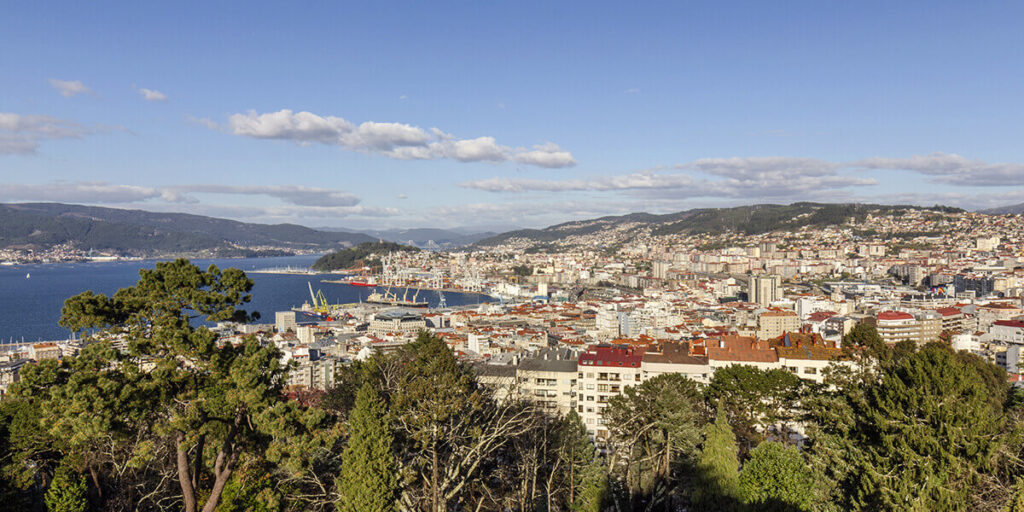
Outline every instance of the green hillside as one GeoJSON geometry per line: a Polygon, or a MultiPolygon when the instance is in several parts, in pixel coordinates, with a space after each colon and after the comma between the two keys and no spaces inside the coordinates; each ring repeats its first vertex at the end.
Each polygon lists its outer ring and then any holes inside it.
{"type": "Polygon", "coordinates": [[[535,229],[517,230],[496,235],[477,242],[476,246],[485,247],[497,245],[519,238],[535,242],[552,242],[575,236],[592,234],[627,223],[639,224],[650,228],[653,235],[665,235],[680,234],[684,235],[734,233],[751,235],[777,231],[798,229],[805,226],[824,226],[841,224],[849,220],[862,221],[869,213],[880,214],[895,214],[910,210],[926,210],[961,213],[961,209],[942,206],[925,207],[904,205],[883,205],[848,203],[819,203],[801,202],[788,205],[765,204],[725,208],[713,208],[695,209],[663,215],[640,213],[564,223],[539,230],[535,229]]]}
{"type": "Polygon", "coordinates": [[[366,235],[341,232],[325,232],[291,224],[265,225],[180,213],[165,213],[49,203],[27,203],[23,204],[0,204],[0,248],[26,248],[41,249],[62,244],[72,244],[82,249],[92,249],[138,255],[208,251],[237,253],[240,247],[268,247],[297,250],[330,250],[372,240],[366,235]]]}
{"type": "Polygon", "coordinates": [[[389,242],[365,242],[354,247],[338,251],[322,256],[312,266],[313,270],[324,271],[344,270],[364,265],[371,266],[378,266],[380,258],[390,252],[418,252],[420,248],[389,242]]]}

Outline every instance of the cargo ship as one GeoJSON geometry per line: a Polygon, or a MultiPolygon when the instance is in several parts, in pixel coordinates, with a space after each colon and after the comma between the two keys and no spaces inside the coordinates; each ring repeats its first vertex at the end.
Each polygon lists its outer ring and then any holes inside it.
{"type": "Polygon", "coordinates": [[[406,291],[402,298],[398,298],[396,294],[387,290],[382,294],[378,292],[374,292],[369,295],[365,302],[373,304],[379,304],[402,307],[417,308],[427,308],[430,304],[426,301],[417,301],[418,289],[411,300],[407,300],[408,288],[406,291]]]}

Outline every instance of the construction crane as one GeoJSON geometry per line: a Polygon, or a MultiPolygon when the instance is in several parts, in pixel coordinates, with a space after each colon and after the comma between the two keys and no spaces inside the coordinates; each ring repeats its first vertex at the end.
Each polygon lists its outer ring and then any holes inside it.
{"type": "Polygon", "coordinates": [[[325,319],[330,320],[334,311],[356,305],[354,304],[329,304],[321,289],[314,292],[310,282],[307,282],[312,303],[302,306],[304,307],[297,310],[301,311],[312,312],[318,314],[325,319]]]}

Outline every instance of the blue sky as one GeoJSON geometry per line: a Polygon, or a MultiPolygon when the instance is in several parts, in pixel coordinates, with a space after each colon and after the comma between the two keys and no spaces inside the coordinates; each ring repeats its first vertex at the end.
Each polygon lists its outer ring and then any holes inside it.
{"type": "Polygon", "coordinates": [[[637,211],[668,212],[696,207],[810,200],[937,204],[977,208],[1024,202],[1024,32],[1020,28],[1024,5],[1018,2],[708,2],[707,3],[515,2],[417,2],[189,3],[23,2],[6,4],[0,17],[0,201],[57,201],[206,214],[255,221],[357,228],[543,226],[566,220],[637,211]]]}

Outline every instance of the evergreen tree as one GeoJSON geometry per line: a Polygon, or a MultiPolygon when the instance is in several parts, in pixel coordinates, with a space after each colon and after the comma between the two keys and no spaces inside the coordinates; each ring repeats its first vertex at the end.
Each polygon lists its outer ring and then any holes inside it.
{"type": "Polygon", "coordinates": [[[792,512],[809,510],[814,496],[814,482],[810,471],[799,451],[794,447],[788,447],[779,442],[766,441],[757,446],[751,453],[751,457],[744,465],[739,475],[739,488],[744,501],[760,511],[773,512],[792,512]]]}
{"type": "Polygon", "coordinates": [[[349,438],[343,454],[340,475],[337,480],[337,487],[340,496],[337,507],[340,512],[389,512],[395,510],[396,491],[398,483],[395,457],[392,451],[392,436],[382,401],[376,390],[369,382],[359,389],[354,408],[349,417],[349,438]]]}
{"type": "Polygon", "coordinates": [[[1006,512],[1024,512],[1024,478],[1018,478],[1015,489],[1010,501],[1005,508],[1006,512]]]}
{"type": "Polygon", "coordinates": [[[780,369],[766,370],[746,365],[732,365],[717,370],[706,389],[707,401],[711,407],[724,410],[729,422],[737,436],[741,455],[745,455],[752,447],[757,445],[764,437],[762,433],[780,429],[791,418],[798,402],[803,384],[800,378],[790,372],[780,369]]]}
{"type": "Polygon", "coordinates": [[[602,512],[608,499],[609,492],[608,469],[600,458],[595,457],[584,469],[579,495],[571,505],[571,511],[576,512],[602,512]]]}
{"type": "Polygon", "coordinates": [[[882,362],[877,370],[838,373],[842,378],[832,381],[835,392],[825,392],[809,402],[812,466],[827,490],[826,495],[843,510],[975,510],[990,497],[979,488],[999,477],[1000,465],[1005,461],[1017,428],[1008,422],[1005,407],[1009,397],[1009,388],[1003,371],[971,354],[957,353],[939,344],[928,344],[912,354],[882,362]]]}
{"type": "Polygon", "coordinates": [[[603,410],[611,435],[612,452],[622,459],[622,464],[609,463],[613,469],[624,472],[625,482],[630,494],[631,508],[652,507],[659,503],[668,503],[668,508],[679,496],[681,491],[679,470],[682,462],[693,452],[699,440],[697,404],[701,402],[700,392],[695,382],[681,374],[663,374],[635,386],[625,387],[622,394],[609,399],[609,405],[603,410]]]}
{"type": "Polygon", "coordinates": [[[54,477],[49,486],[44,499],[48,512],[84,512],[88,509],[87,495],[87,486],[85,476],[77,471],[65,460],[57,467],[54,477]]]}
{"type": "Polygon", "coordinates": [[[710,511],[731,511],[739,508],[738,451],[735,434],[729,425],[724,409],[719,409],[714,423],[706,425],[703,432],[704,439],[702,448],[698,456],[696,465],[697,475],[694,500],[699,510],[710,511]]]}
{"type": "Polygon", "coordinates": [[[562,421],[562,427],[559,437],[559,455],[564,462],[565,468],[562,472],[566,477],[568,493],[567,500],[574,508],[581,500],[581,490],[584,485],[587,471],[593,464],[596,457],[596,449],[590,440],[581,417],[572,409],[562,421]]]}

